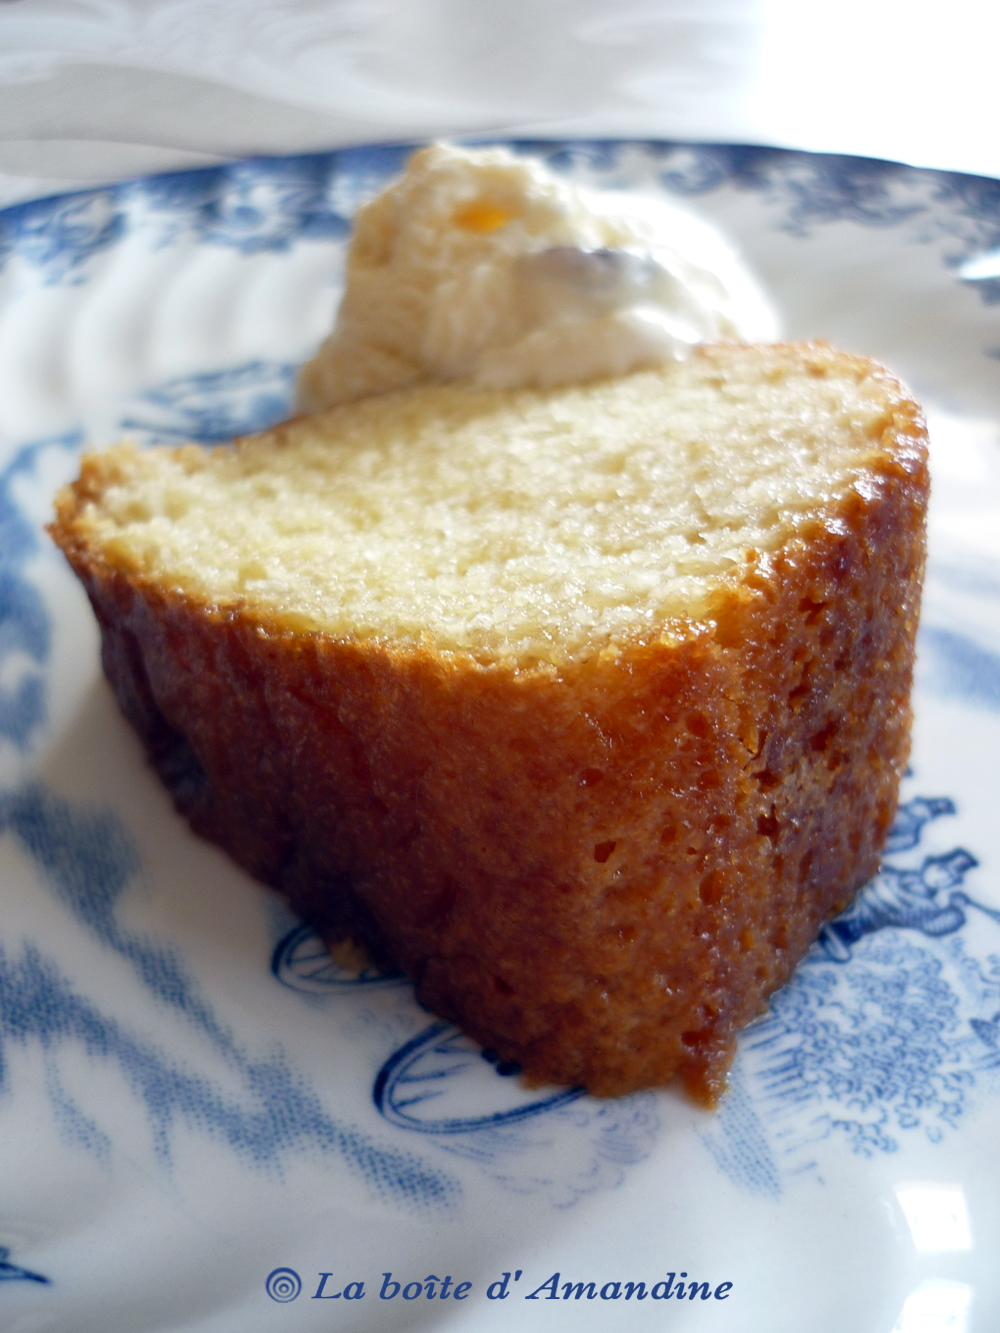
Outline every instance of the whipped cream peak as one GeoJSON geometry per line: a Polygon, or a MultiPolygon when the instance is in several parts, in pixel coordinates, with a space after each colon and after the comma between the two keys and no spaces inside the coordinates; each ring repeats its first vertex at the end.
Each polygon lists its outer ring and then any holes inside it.
{"type": "Polygon", "coordinates": [[[620,192],[587,190],[553,174],[536,161],[499,149],[470,151],[437,144],[413,155],[404,174],[359,211],[347,261],[346,286],[334,330],[299,377],[298,408],[306,413],[371,394],[424,382],[467,381],[492,388],[550,387],[643,369],[683,357],[697,342],[721,340],[772,341],[777,335],[777,318],[756,283],[716,229],[687,211],[662,200],[620,192]]]}

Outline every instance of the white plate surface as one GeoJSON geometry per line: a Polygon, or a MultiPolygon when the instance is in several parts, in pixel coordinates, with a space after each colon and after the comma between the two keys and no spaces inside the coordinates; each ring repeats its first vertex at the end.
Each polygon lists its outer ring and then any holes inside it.
{"type": "Polygon", "coordinates": [[[741,147],[547,143],[530,147],[584,182],[681,194],[730,231],[774,294],[790,336],[819,336],[887,361],[926,402],[933,433],[931,555],[920,644],[913,767],[881,874],[821,940],[763,1020],[745,1033],[722,1109],[707,1115],[670,1090],[603,1102],[557,1089],[526,1092],[512,1072],[419,1008],[402,979],[349,976],[324,960],[311,933],[177,818],[99,674],[97,633],[83,594],[42,531],[56,486],[72,475],[83,440],[223,438],[282,418],[294,372],[331,323],[350,214],[405,158],[404,148],[371,148],[177,173],[0,212],[0,1086],[0,1327],[13,1333],[267,1333],[271,1330],[715,1330],[740,1333],[993,1333],[1000,1324],[1000,820],[1000,182],[874,162],[741,147]]]}

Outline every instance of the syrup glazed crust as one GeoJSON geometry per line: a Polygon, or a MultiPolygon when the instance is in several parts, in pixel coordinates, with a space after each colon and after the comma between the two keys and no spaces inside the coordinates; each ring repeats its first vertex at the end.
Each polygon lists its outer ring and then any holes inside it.
{"type": "Polygon", "coordinates": [[[420,1000],[538,1080],[579,1085],[607,1097],[681,1078],[693,1096],[711,1105],[721,1093],[739,1031],[788,977],[827,919],[875,872],[908,756],[913,649],[924,557],[926,434],[917,407],[889,380],[891,396],[877,461],[859,486],[774,554],[749,553],[745,568],[715,595],[709,619],[671,623],[662,636],[562,668],[492,663],[419,645],[291,632],[247,606],[221,610],[116,566],[89,544],[75,521],[83,504],[101,493],[100,455],[85,460],[80,480],[61,494],[53,534],[85,586],[102,629],[104,671],[160,775],[196,831],[220,845],[253,876],[275,888],[328,939],[359,939],[380,963],[398,965],[416,980],[420,1000]]]}

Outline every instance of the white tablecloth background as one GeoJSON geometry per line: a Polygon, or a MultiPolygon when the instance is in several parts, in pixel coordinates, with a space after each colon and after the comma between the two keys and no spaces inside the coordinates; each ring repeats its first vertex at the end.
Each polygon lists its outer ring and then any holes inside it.
{"type": "Polygon", "coordinates": [[[635,136],[769,144],[894,158],[920,164],[1000,176],[1000,3],[992,0],[746,0],[0,0],[0,204],[139,174],[257,154],[328,148],[366,141],[494,132],[536,136],[635,136]]]}

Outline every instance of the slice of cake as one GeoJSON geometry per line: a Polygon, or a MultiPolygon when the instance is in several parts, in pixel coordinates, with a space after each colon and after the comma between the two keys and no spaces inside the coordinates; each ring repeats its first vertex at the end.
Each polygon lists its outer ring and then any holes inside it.
{"type": "Polygon", "coordinates": [[[216,449],[119,446],[85,457],[79,480],[60,494],[52,532],[86,587],[102,629],[105,673],[192,826],[277,890],[331,941],[350,938],[415,979],[420,1000],[536,1079],[579,1084],[605,1096],[681,1078],[707,1102],[719,1095],[738,1034],[804,955],[820,927],[876,869],[908,754],[910,676],[924,554],[926,435],[918,408],[879,366],[820,347],[717,345],[661,370],[546,392],[427,386],[371,398],[216,449]]]}

